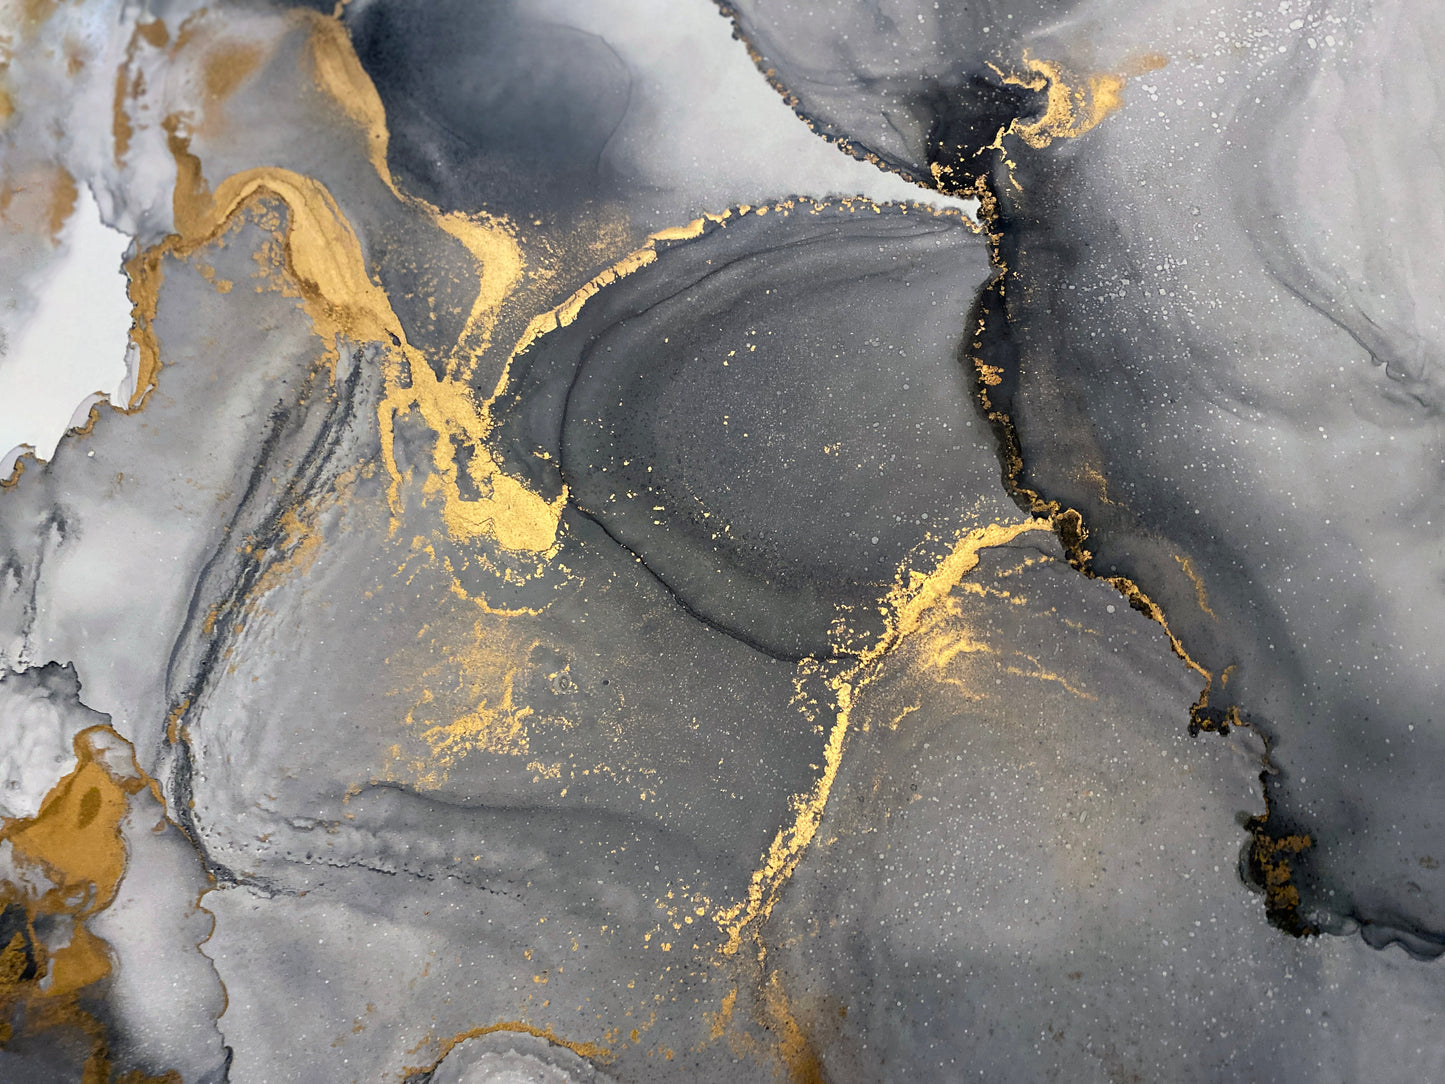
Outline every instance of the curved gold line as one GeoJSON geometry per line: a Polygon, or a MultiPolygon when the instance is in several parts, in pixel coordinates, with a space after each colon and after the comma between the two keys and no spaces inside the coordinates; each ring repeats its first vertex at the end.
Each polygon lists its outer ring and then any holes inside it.
{"type": "Polygon", "coordinates": [[[817,833],[827,803],[837,777],[859,694],[879,677],[881,662],[903,642],[921,628],[925,615],[944,600],[978,564],[981,550],[1001,546],[1030,531],[1053,531],[1053,520],[1036,518],[1005,524],[995,523],[967,532],[929,574],[901,571],[883,606],[889,612],[888,627],[854,665],[826,682],[836,701],[835,719],[826,742],[822,772],[809,793],[794,797],[795,821],[778,832],[751,879],[746,898],[713,916],[728,936],[721,953],[731,956],[739,952],[745,933],[766,920],[778,896],[817,833]]]}

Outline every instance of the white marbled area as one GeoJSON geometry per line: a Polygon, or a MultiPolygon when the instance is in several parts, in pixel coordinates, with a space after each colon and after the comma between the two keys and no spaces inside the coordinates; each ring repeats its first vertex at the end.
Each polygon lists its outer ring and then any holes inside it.
{"type": "Polygon", "coordinates": [[[612,1084],[614,1079],[564,1048],[530,1035],[513,1033],[494,1033],[464,1041],[449,1051],[437,1068],[429,1084],[612,1084]]]}
{"type": "Polygon", "coordinates": [[[217,1079],[226,1059],[223,1036],[216,1022],[225,1007],[225,991],[207,955],[204,943],[212,934],[213,918],[203,905],[210,884],[186,838],[167,820],[165,807],[146,790],[135,797],[121,827],[127,853],[127,866],[113,903],[89,922],[89,929],[107,942],[115,964],[107,1003],[126,1055],[148,1065],[177,1071],[185,1082],[217,1079]]]}
{"type": "Polygon", "coordinates": [[[709,3],[678,4],[667,0],[542,0],[533,5],[538,15],[600,36],[638,76],[632,103],[603,155],[641,195],[640,203],[647,208],[649,192],[656,201],[648,210],[652,229],[675,224],[687,213],[719,212],[740,201],[759,203],[790,195],[815,196],[861,195],[878,202],[914,202],[972,213],[977,201],[962,201],[916,185],[838,151],[807,129],[732,38],[732,25],[709,3]]]}
{"type": "MultiPolygon", "coordinates": [[[[63,433],[74,424],[83,423],[92,396],[123,403],[134,378],[126,363],[131,307],[120,266],[131,238],[104,225],[88,186],[80,188],[76,206],[63,230],[55,259],[42,265],[31,285],[35,292],[35,308],[0,324],[0,386],[6,390],[0,401],[0,447],[29,446],[39,458],[48,460],[63,433]]],[[[0,475],[8,474],[13,464],[0,456],[0,475]]]]}
{"type": "Polygon", "coordinates": [[[74,690],[50,674],[29,675],[8,670],[0,679],[0,778],[4,784],[0,794],[0,817],[7,819],[34,817],[39,811],[43,800],[55,781],[71,773],[76,763],[72,740],[85,728],[105,721],[102,715],[78,709],[72,699],[74,690]]]}
{"type": "MultiPolygon", "coordinates": [[[[135,4],[113,2],[64,9],[39,29],[46,47],[31,49],[11,67],[17,108],[0,162],[6,173],[62,166],[77,180],[81,195],[57,244],[34,230],[0,243],[0,265],[10,271],[0,302],[0,474],[8,474],[22,450],[47,459],[64,431],[83,418],[96,393],[121,403],[134,385],[134,357],[126,364],[130,306],[120,265],[123,255],[167,232],[175,167],[158,120],[182,108],[194,112],[198,81],[193,62],[168,64],[140,50],[129,62],[144,74],[142,98],[133,105],[131,145],[122,163],[114,160],[111,103],[115,76],[142,10],[135,4]],[[83,78],[62,76],[62,40],[89,59],[83,78]]],[[[701,213],[794,195],[819,197],[861,195],[878,202],[913,201],[972,214],[977,203],[945,197],[841,154],[807,131],[731,38],[731,25],[707,4],[576,3],[571,0],[544,0],[538,14],[604,37],[641,83],[606,155],[609,161],[639,194],[634,223],[650,230],[681,224],[701,213]]],[[[228,14],[223,26],[265,46],[281,39],[290,28],[280,16],[228,14]]],[[[245,161],[250,143],[267,143],[267,130],[284,145],[293,126],[259,124],[233,147],[245,161]]],[[[148,4],[146,15],[177,25],[200,4],[148,4]]]]}
{"type": "MultiPolygon", "coordinates": [[[[115,84],[142,7],[122,0],[64,6],[37,25],[11,26],[5,84],[13,109],[0,140],[0,176],[13,195],[0,240],[0,401],[0,474],[8,474],[22,449],[47,459],[66,428],[83,418],[96,393],[118,403],[128,397],[135,376],[126,354],[131,307],[120,263],[135,239],[150,245],[169,231],[174,166],[157,120],[196,92],[196,72],[148,71],[127,157],[117,160],[113,127],[115,84]],[[58,178],[66,174],[78,195],[57,237],[51,235],[50,213],[58,178]]],[[[147,17],[162,16],[178,23],[200,5],[168,2],[148,5],[147,17]]]]}

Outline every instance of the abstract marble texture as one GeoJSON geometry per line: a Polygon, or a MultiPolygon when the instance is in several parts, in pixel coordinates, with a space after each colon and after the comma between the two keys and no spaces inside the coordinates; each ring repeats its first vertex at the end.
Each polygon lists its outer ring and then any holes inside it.
{"type": "Polygon", "coordinates": [[[0,1081],[329,1081],[1430,1080],[1445,1077],[1445,880],[1441,874],[1445,577],[1439,77],[1445,18],[1422,0],[919,3],[915,0],[509,0],[317,4],[20,0],[0,6],[0,451],[0,848],[0,1081]]]}

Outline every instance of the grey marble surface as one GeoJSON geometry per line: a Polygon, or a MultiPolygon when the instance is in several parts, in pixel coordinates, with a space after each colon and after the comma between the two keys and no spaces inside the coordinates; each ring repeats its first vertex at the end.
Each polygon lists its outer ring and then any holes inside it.
{"type": "MultiPolygon", "coordinates": [[[[1250,4],[647,2],[353,3],[335,11],[262,4],[29,4],[4,14],[5,341],[17,343],[78,243],[63,225],[82,210],[130,239],[120,284],[133,329],[112,363],[129,376],[42,460],[21,456],[0,500],[0,1079],[345,1081],[1428,1080],[1445,1076],[1440,774],[1441,430],[1437,12],[1416,0],[1250,4]]],[[[12,441],[46,447],[42,419],[75,410],[59,352],[51,401],[12,441]]]]}

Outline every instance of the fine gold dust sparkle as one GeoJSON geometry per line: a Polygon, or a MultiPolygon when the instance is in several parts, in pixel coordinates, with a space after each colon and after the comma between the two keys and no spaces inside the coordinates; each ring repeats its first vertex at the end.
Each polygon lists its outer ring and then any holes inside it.
{"type": "Polygon", "coordinates": [[[948,597],[977,565],[981,550],[1006,544],[1026,532],[1054,530],[1050,519],[1029,519],[1010,523],[995,523],[967,532],[930,572],[902,572],[884,600],[889,624],[878,640],[841,674],[825,679],[835,705],[834,720],[826,741],[822,771],[811,790],[793,799],[794,821],[780,830],[752,876],[746,898],[714,915],[728,937],[722,949],[723,955],[736,955],[750,929],[762,956],[764,950],[756,928],[766,919],[783,888],[816,835],[841,764],[858,696],[879,678],[880,664],[902,642],[922,629],[926,617],[948,597]]]}

